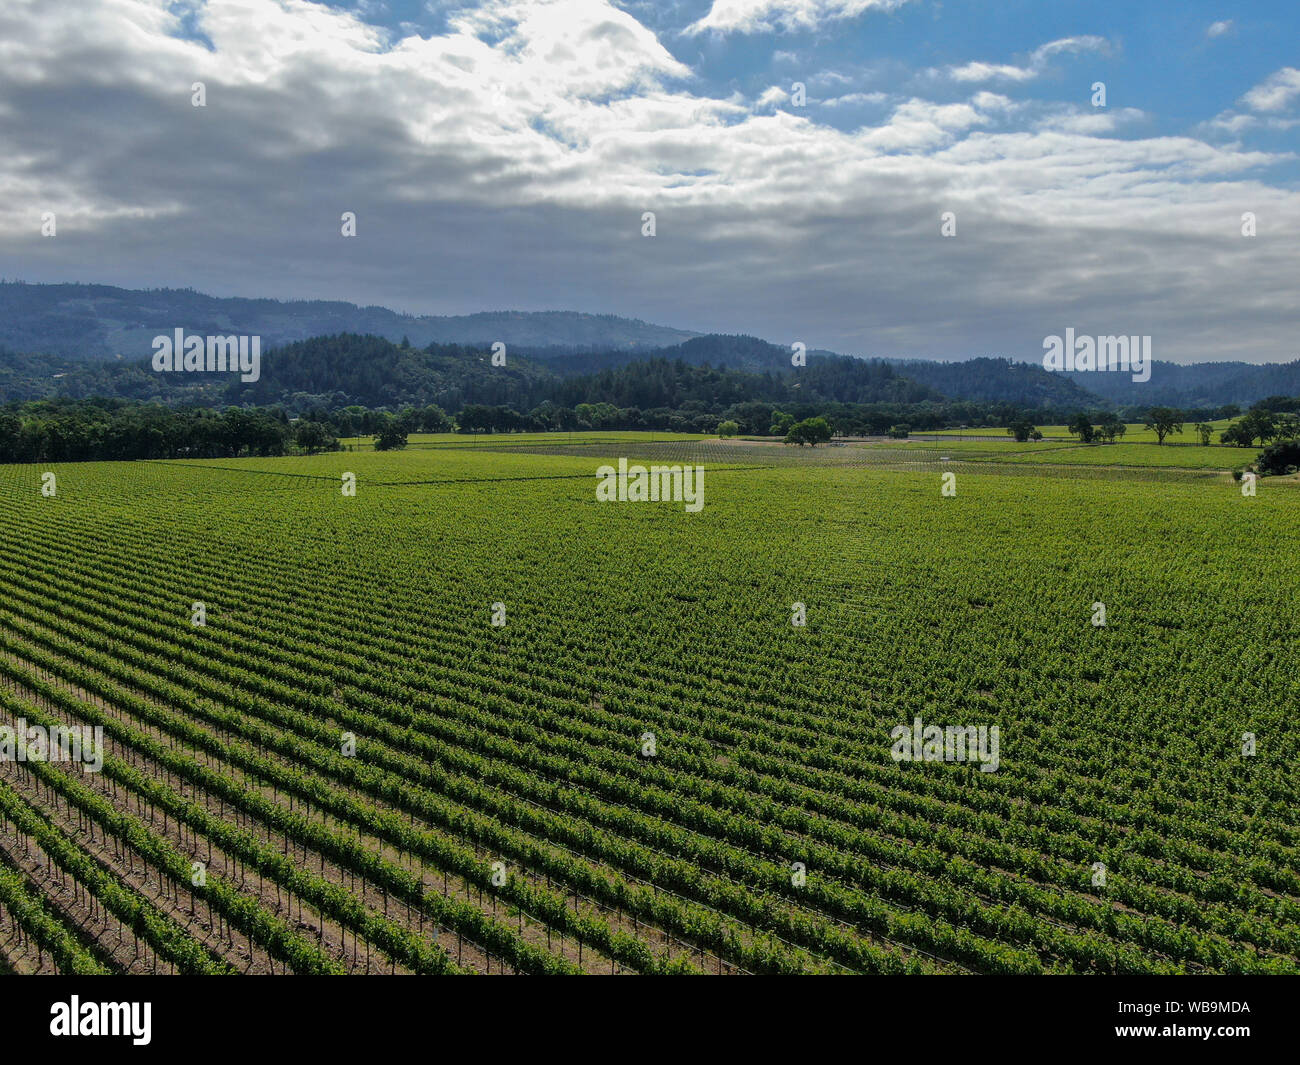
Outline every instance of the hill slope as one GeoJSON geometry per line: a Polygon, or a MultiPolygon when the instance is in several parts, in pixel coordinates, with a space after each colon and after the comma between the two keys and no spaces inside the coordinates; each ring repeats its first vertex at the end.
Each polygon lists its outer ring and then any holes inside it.
{"type": "MultiPolygon", "coordinates": [[[[186,289],[132,290],[103,285],[0,282],[0,385],[0,399],[26,399],[49,395],[121,395],[174,402],[178,388],[207,403],[216,383],[160,382],[137,373],[119,374],[116,368],[150,356],[153,337],[180,328],[193,335],[261,335],[263,352],[329,336],[377,337],[395,343],[407,337],[416,352],[432,345],[486,349],[499,340],[506,344],[512,368],[525,356],[534,370],[563,377],[588,376],[650,358],[757,374],[791,374],[791,349],[752,336],[699,334],[627,318],[571,312],[486,312],[461,316],[416,316],[339,301],[293,301],[212,297],[186,289]]],[[[984,357],[957,362],[891,359],[854,361],[885,364],[932,396],[961,401],[1007,403],[1049,410],[1097,409],[1108,405],[1204,408],[1234,403],[1245,407],[1269,395],[1300,395],[1300,359],[1285,364],[1207,363],[1190,365],[1156,362],[1149,383],[1134,383],[1124,374],[1049,373],[1036,363],[984,357]]],[[[331,356],[327,364],[336,377],[298,365],[292,376],[311,380],[277,381],[291,392],[373,394],[373,388],[355,388],[358,371],[331,356]]],[[[812,349],[805,372],[825,358],[844,358],[812,349]]],[[[839,371],[848,392],[833,397],[847,402],[858,387],[839,371]]]]}
{"type": "Polygon", "coordinates": [[[1209,363],[1186,365],[1157,361],[1152,363],[1150,381],[1143,383],[1133,382],[1130,376],[1122,373],[1070,373],[1063,375],[1114,403],[1121,405],[1161,405],[1182,408],[1211,407],[1234,403],[1246,407],[1270,395],[1300,395],[1300,358],[1288,363],[1255,365],[1239,362],[1209,363]]]}
{"type": "Polygon", "coordinates": [[[679,343],[695,334],[615,316],[563,311],[529,312],[501,311],[459,316],[411,316],[376,306],[362,307],[342,301],[293,301],[212,297],[186,289],[132,290],[103,285],[69,284],[44,285],[0,281],[0,346],[18,354],[35,352],[85,359],[143,358],[150,354],[153,337],[182,327],[187,333],[261,335],[264,349],[314,337],[344,333],[377,335],[396,342],[406,337],[419,348],[432,343],[457,343],[490,346],[495,340],[521,349],[646,350],[679,343]]]}

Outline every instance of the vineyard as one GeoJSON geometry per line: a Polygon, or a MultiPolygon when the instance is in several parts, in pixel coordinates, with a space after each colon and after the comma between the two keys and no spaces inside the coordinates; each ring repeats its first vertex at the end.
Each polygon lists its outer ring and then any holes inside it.
{"type": "Polygon", "coordinates": [[[1249,498],[1216,461],[1226,449],[953,443],[805,449],[624,434],[593,441],[416,442],[403,452],[351,451],[310,457],[0,467],[0,726],[102,728],[102,767],[34,758],[0,760],[0,970],[24,973],[714,974],[1300,973],[1300,676],[1295,548],[1300,485],[1265,479],[1249,498]],[[705,507],[597,502],[595,471],[618,455],[706,465],[705,507]],[[999,764],[896,759],[890,730],[924,724],[998,728],[999,764]]]}

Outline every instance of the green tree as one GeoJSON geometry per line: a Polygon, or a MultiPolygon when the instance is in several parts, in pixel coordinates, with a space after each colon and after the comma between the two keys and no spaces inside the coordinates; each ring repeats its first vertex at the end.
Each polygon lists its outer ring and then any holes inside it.
{"type": "Polygon", "coordinates": [[[313,454],[325,450],[335,450],[338,446],[338,442],[325,424],[314,420],[301,420],[295,428],[295,440],[300,449],[307,454],[313,454]]]}
{"type": "Polygon", "coordinates": [[[440,406],[430,405],[424,408],[420,415],[420,428],[427,433],[446,433],[451,431],[453,426],[452,420],[440,406]]]}
{"type": "Polygon", "coordinates": [[[771,425],[768,431],[768,435],[775,436],[784,436],[790,432],[794,425],[796,420],[792,415],[778,410],[773,413],[771,425]]]}
{"type": "Polygon", "coordinates": [[[405,430],[397,419],[389,415],[380,426],[376,434],[374,445],[376,451],[400,450],[407,445],[407,434],[405,430]]]}
{"type": "Polygon", "coordinates": [[[1116,439],[1126,433],[1127,425],[1113,412],[1104,412],[1094,429],[1094,437],[1105,443],[1114,443],[1116,439]]]}
{"type": "Polygon", "coordinates": [[[1300,440],[1282,440],[1271,444],[1261,451],[1257,464],[1258,472],[1263,475],[1283,475],[1295,472],[1300,468],[1300,440]]]}
{"type": "Polygon", "coordinates": [[[737,422],[729,420],[721,422],[718,426],[718,434],[720,438],[725,438],[733,436],[739,433],[740,428],[737,422]]]}
{"type": "Polygon", "coordinates": [[[1182,412],[1173,408],[1163,407],[1157,407],[1151,409],[1145,422],[1145,428],[1154,431],[1157,436],[1157,443],[1162,445],[1165,438],[1172,433],[1181,433],[1183,429],[1182,412]]]}
{"type": "Polygon", "coordinates": [[[1092,443],[1095,438],[1095,431],[1090,418],[1086,413],[1079,412],[1066,427],[1070,435],[1077,435],[1082,443],[1092,443]]]}
{"type": "Polygon", "coordinates": [[[457,424],[460,432],[465,433],[491,432],[495,419],[492,409],[482,404],[471,404],[465,406],[457,417],[457,424]]]}
{"type": "Polygon", "coordinates": [[[785,443],[794,443],[802,447],[805,443],[811,446],[815,447],[817,443],[829,441],[832,435],[831,429],[825,418],[819,416],[806,419],[795,424],[790,430],[785,439],[785,443]]]}
{"type": "Polygon", "coordinates": [[[1007,427],[1007,435],[1012,435],[1017,442],[1026,442],[1031,439],[1036,429],[1032,421],[1025,417],[1020,417],[1011,422],[1007,427]]]}

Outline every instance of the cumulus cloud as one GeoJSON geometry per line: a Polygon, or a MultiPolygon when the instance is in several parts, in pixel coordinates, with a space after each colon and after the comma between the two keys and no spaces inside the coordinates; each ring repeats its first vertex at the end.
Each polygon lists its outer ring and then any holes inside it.
{"type": "Polygon", "coordinates": [[[885,102],[890,98],[887,93],[876,91],[874,92],[859,92],[844,94],[840,96],[828,98],[819,102],[821,106],[834,108],[839,107],[867,105],[873,105],[885,102]]]}
{"type": "Polygon", "coordinates": [[[1300,68],[1286,67],[1276,72],[1259,85],[1253,88],[1243,96],[1242,102],[1253,111],[1276,112],[1285,109],[1300,93],[1300,68]]]}
{"type": "Polygon", "coordinates": [[[871,10],[893,11],[910,0],[714,0],[709,13],[686,28],[684,32],[690,36],[706,32],[751,34],[780,31],[787,32],[815,29],[824,22],[855,17],[871,10]]]}
{"type": "Polygon", "coordinates": [[[1098,109],[1083,111],[1073,107],[1056,111],[1037,122],[1037,129],[1099,136],[1116,132],[1121,126],[1141,120],[1148,116],[1138,108],[1098,109]]]}
{"type": "Polygon", "coordinates": [[[207,0],[182,17],[164,0],[87,0],[72,6],[7,0],[0,20],[0,275],[34,280],[93,280],[131,286],[190,286],[220,295],[345,299],[437,314],[493,309],[570,309],[624,314],[700,330],[747,332],[863,354],[1039,356],[1041,337],[1071,324],[1083,332],[1153,334],[1158,358],[1293,358],[1294,250],[1283,241],[1243,241],[1236,220],[1249,208],[1281,233],[1300,227],[1300,194],[1259,178],[1281,156],[1187,137],[1118,138],[1078,117],[1046,125],[1029,105],[986,90],[959,101],[889,96],[881,113],[851,132],[817,121],[816,108],[780,110],[773,93],[715,95],[628,12],[602,0],[496,0],[454,15],[438,34],[386,33],[343,11],[299,0],[207,0]],[[939,237],[939,212],[957,212],[960,238],[939,237]],[[40,214],[58,211],[58,237],[40,237],[40,214]],[[357,212],[357,237],[339,235],[341,212],[357,212]],[[640,236],[643,211],[657,212],[657,237],[640,236]],[[192,82],[206,83],[207,107],[191,107],[192,82]]]}
{"type": "Polygon", "coordinates": [[[978,61],[947,68],[946,75],[954,80],[964,82],[978,82],[992,80],[1003,80],[1013,82],[1027,82],[1040,76],[1047,68],[1049,60],[1055,55],[1063,53],[1106,52],[1110,48],[1106,39],[1095,36],[1075,36],[1046,43],[1032,52],[1026,65],[996,64],[978,61]]]}
{"type": "Polygon", "coordinates": [[[1206,31],[1207,38],[1216,38],[1224,35],[1230,32],[1234,24],[1232,19],[1216,21],[1209,26],[1206,31]]]}
{"type": "Polygon", "coordinates": [[[1247,110],[1231,109],[1223,112],[1199,127],[1211,133],[1235,135],[1254,130],[1281,132],[1300,126],[1300,118],[1289,118],[1281,114],[1300,93],[1300,69],[1287,67],[1281,69],[1243,95],[1240,102],[1247,110]]]}

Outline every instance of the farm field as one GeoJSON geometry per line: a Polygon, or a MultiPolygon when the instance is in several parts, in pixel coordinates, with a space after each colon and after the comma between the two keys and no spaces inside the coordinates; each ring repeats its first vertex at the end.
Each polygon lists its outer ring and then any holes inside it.
{"type": "Polygon", "coordinates": [[[1226,473],[1254,452],[1219,448],[972,446],[960,452],[904,445],[802,449],[685,437],[548,438],[301,457],[0,467],[0,725],[101,725],[106,743],[102,772],[50,761],[0,762],[0,967],[18,972],[497,973],[1300,973],[1300,671],[1294,545],[1300,486],[1266,479],[1248,499],[1226,473]],[[595,468],[620,458],[704,463],[704,506],[597,502],[595,468]],[[924,725],[998,728],[996,762],[896,760],[891,729],[924,725]],[[1139,471],[1071,469],[1095,453],[1139,471]],[[956,469],[956,496],[940,496],[941,472],[956,469]],[[55,473],[57,494],[41,495],[42,473],[55,473]]]}
{"type": "MultiPolygon", "coordinates": [[[[952,429],[917,432],[918,436],[935,436],[959,439],[966,437],[979,439],[1004,435],[1006,431],[993,428],[952,429]]],[[[1147,429],[1143,423],[1127,423],[1122,443],[1157,443],[1157,437],[1154,430],[1147,429]]],[[[1171,433],[1166,438],[1166,444],[1199,444],[1200,439],[1194,428],[1195,421],[1184,422],[1183,431],[1171,433]]],[[[1065,424],[1037,426],[1049,443],[1056,440],[1074,440],[1065,424]]],[[[1217,444],[1219,433],[1230,426],[1235,419],[1225,418],[1208,422],[1214,429],[1213,441],[1217,444]]]]}
{"type": "Polygon", "coordinates": [[[1188,447],[1159,446],[1153,443],[1077,444],[1044,441],[1033,445],[986,445],[981,450],[973,442],[962,441],[952,445],[941,445],[945,454],[962,454],[961,450],[968,447],[987,461],[1030,462],[1064,466],[1077,465],[1090,465],[1230,470],[1243,468],[1258,456],[1258,449],[1215,445],[1188,447]]]}
{"type": "MultiPolygon", "coordinates": [[[[644,443],[668,440],[687,441],[707,439],[707,434],[694,434],[623,430],[606,431],[517,433],[508,434],[512,445],[519,447],[534,445],[551,446],[558,442],[603,443],[644,443]]],[[[410,433],[407,438],[409,447],[474,448],[492,440],[493,436],[489,434],[441,433],[410,433]]],[[[373,449],[373,436],[354,436],[343,438],[340,442],[355,450],[373,449]]]]}

